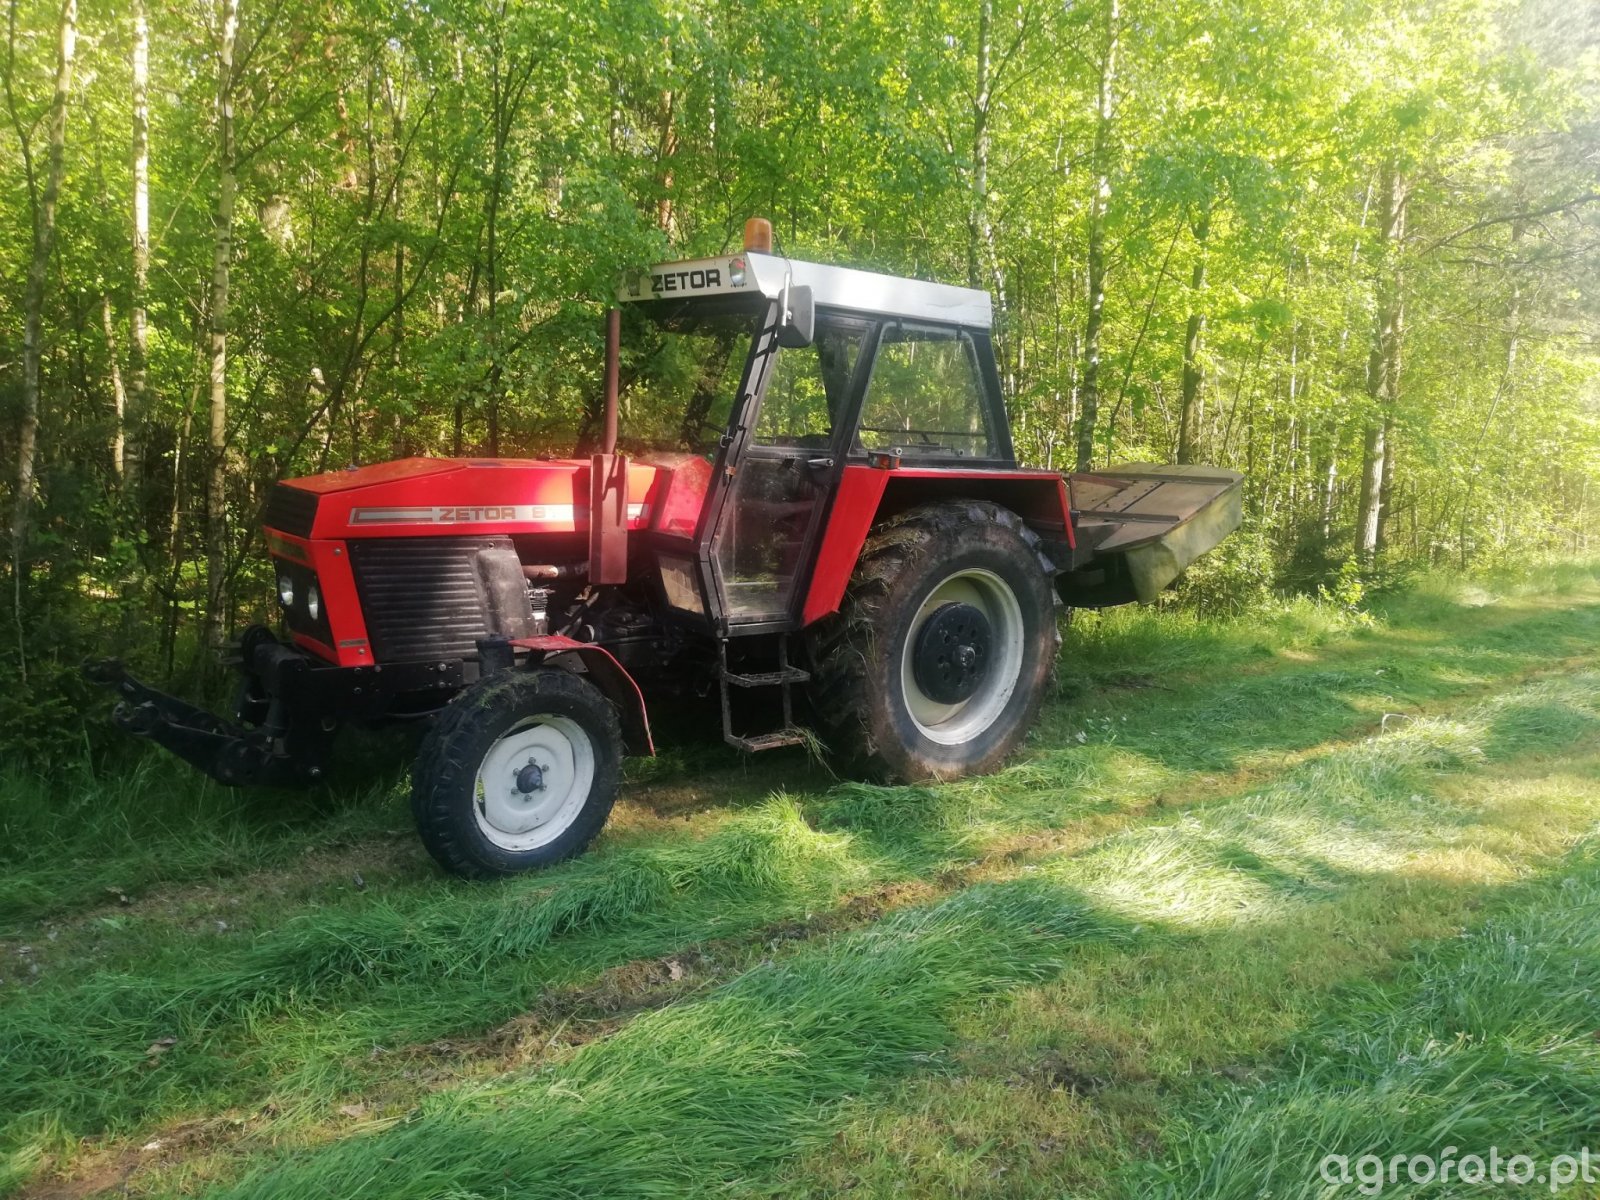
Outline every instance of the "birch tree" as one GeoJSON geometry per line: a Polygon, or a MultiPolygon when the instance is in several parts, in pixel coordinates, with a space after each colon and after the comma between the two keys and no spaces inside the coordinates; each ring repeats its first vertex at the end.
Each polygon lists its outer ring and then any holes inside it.
{"type": "Polygon", "coordinates": [[[31,135],[20,112],[15,94],[18,0],[12,0],[8,10],[8,54],[5,87],[8,110],[23,162],[33,246],[23,302],[22,411],[17,447],[17,465],[11,529],[14,608],[18,625],[18,662],[25,679],[27,659],[21,622],[23,583],[27,562],[26,544],[33,501],[40,412],[40,384],[43,330],[43,311],[48,272],[56,235],[56,216],[62,181],[68,110],[76,51],[76,0],[64,0],[57,24],[55,85],[46,123],[46,156],[43,181],[37,177],[31,135]]]}
{"type": "Polygon", "coordinates": [[[1395,406],[1399,398],[1404,304],[1400,258],[1405,231],[1406,188],[1398,161],[1392,160],[1384,165],[1379,191],[1379,216],[1373,250],[1374,291],[1377,299],[1366,374],[1366,396],[1369,406],[1365,421],[1355,542],[1357,554],[1369,562],[1378,551],[1382,538],[1385,479],[1392,481],[1392,437],[1395,406]]]}
{"type": "Polygon", "coordinates": [[[1121,32],[1120,0],[1106,0],[1105,36],[1096,102],[1096,121],[1093,148],[1093,188],[1088,215],[1085,257],[1086,261],[1088,310],[1084,328],[1079,422],[1077,434],[1077,466],[1080,471],[1092,466],[1100,390],[1101,344],[1107,276],[1106,221],[1112,186],[1113,134],[1116,109],[1117,55],[1121,32]]]}
{"type": "Polygon", "coordinates": [[[209,646],[220,647],[226,626],[228,586],[227,460],[228,442],[228,352],[230,279],[237,180],[234,117],[235,87],[235,45],[239,20],[239,0],[219,0],[215,115],[216,125],[216,188],[208,328],[208,410],[206,520],[207,587],[205,641],[209,646]]]}
{"type": "Polygon", "coordinates": [[[129,339],[125,456],[127,493],[133,498],[135,512],[142,512],[145,472],[145,425],[148,413],[148,305],[150,242],[149,194],[149,28],[144,0],[132,0],[132,42],[130,60],[132,118],[130,164],[132,186],[129,339]]]}

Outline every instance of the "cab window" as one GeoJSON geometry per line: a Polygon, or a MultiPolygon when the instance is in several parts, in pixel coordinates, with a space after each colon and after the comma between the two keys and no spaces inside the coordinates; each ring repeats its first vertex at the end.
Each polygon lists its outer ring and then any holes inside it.
{"type": "Polygon", "coordinates": [[[859,430],[858,448],[867,451],[890,450],[907,456],[988,458],[997,453],[974,347],[965,332],[891,325],[884,330],[876,356],[859,430]]]}
{"type": "Polygon", "coordinates": [[[753,438],[758,445],[792,448],[826,449],[845,407],[865,327],[859,323],[823,318],[817,321],[814,339],[810,347],[781,350],[770,374],[753,438]]]}

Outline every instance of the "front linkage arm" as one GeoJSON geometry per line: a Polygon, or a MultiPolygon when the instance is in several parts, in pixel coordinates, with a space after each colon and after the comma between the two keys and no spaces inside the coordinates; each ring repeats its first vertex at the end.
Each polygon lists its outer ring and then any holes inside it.
{"type": "Polygon", "coordinates": [[[321,663],[294,647],[283,644],[269,630],[258,626],[246,630],[239,641],[237,662],[248,683],[239,717],[248,724],[232,723],[131,677],[119,660],[109,659],[85,665],[86,678],[114,690],[119,698],[112,720],[124,732],[153,741],[227,785],[305,786],[318,782],[324,775],[334,734],[344,723],[374,723],[396,714],[396,702],[440,706],[465,682],[461,661],[342,668],[321,663]]]}
{"type": "MultiPolygon", "coordinates": [[[[282,705],[276,701],[269,706],[267,720],[255,729],[244,728],[146,684],[129,674],[120,660],[113,658],[85,664],[83,674],[92,682],[112,688],[120,698],[112,714],[113,723],[124,732],[154,742],[226,785],[304,786],[321,778],[328,736],[310,738],[278,719],[282,705]]],[[[269,635],[264,639],[247,634],[240,646],[243,670],[264,680],[272,671],[274,650],[289,655],[295,654],[269,635]]]]}

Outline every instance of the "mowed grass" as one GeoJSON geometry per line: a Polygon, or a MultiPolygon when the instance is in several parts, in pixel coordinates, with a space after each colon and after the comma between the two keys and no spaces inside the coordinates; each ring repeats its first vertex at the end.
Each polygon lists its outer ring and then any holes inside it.
{"type": "MultiPolygon", "coordinates": [[[[222,1193],[230,1196],[512,1194],[662,1195],[715,1189],[782,1194],[854,1190],[863,1180],[836,1178],[842,1160],[833,1136],[864,1109],[875,1124],[895,1110],[896,1084],[906,1076],[951,1085],[963,1028],[1061,977],[1078,981],[1098,965],[1143,963],[1240,928],[1294,939],[1302,922],[1326,935],[1328,909],[1341,909],[1345,936],[1378,931],[1389,917],[1369,890],[1427,864],[1484,855],[1500,865],[1470,898],[1435,898],[1430,916],[1462,919],[1522,871],[1555,864],[1576,830],[1592,829],[1600,804],[1593,795],[1562,812],[1486,809],[1447,785],[1478,776],[1496,759],[1523,760],[1514,750],[1494,747],[1495,733],[1552,711],[1566,712],[1568,730],[1600,727],[1600,676],[1586,674],[1527,686],[1448,719],[1422,722],[1307,763],[1273,785],[1111,837],[1085,853],[1051,855],[941,901],[892,914],[866,929],[794,948],[706,995],[640,1016],[613,1034],[488,1081],[445,1088],[388,1128],[287,1157],[272,1154],[222,1193]],[[817,1162],[826,1164],[820,1181],[806,1178],[817,1162]]],[[[1213,1000],[1156,1043],[1157,1054],[1188,1058],[1199,1030],[1217,1031],[1232,1016],[1231,1057],[1250,1042],[1251,1019],[1213,1000]]],[[[903,1141],[891,1137],[874,1148],[894,1155],[873,1193],[946,1191],[952,1173],[933,1155],[931,1178],[907,1168],[903,1141]]],[[[1055,1086],[1089,1079],[1036,1046],[1026,1062],[1055,1086]]],[[[981,1109],[996,1139],[1013,1135],[1018,1105],[990,1096],[981,1109]]],[[[1213,993],[1239,985],[1216,969],[1235,962],[1191,961],[1213,993]]],[[[1524,1116],[1547,1126],[1546,1096],[1534,1096],[1524,1116]]],[[[1184,1112],[1166,1099],[1153,1105],[1146,1119],[1184,1112]]],[[[1052,1195],[1062,1179],[1042,1172],[1037,1194],[1052,1195]]],[[[994,1161],[982,1164],[990,1182],[1006,1173],[994,1161]]],[[[1138,1002],[1157,1001],[1155,980],[1138,1002]]]]}
{"type": "Polygon", "coordinates": [[[496,1194],[507,1185],[555,1195],[558,1176],[590,1194],[679,1194],[700,1186],[820,1194],[857,1187],[969,1194],[1145,1187],[1129,1164],[1168,1144],[1170,1122],[1214,1101],[1190,1079],[1199,1061],[1224,1075],[1263,1071],[1341,985],[1386,970],[1419,939],[1446,937],[1553,860],[1592,821],[1594,700],[1600,593],[1593,572],[1566,568],[1537,581],[1430,587],[1393,600],[1373,619],[1300,602],[1248,621],[1215,624],[1157,611],[1075,620],[1062,666],[1067,683],[1020,762],[998,776],[930,789],[834,784],[796,758],[746,768],[706,747],[646,767],[597,854],[544,876],[481,888],[438,881],[406,837],[390,783],[284,820],[230,809],[225,793],[183,802],[183,821],[140,823],[137,779],[100,810],[81,792],[66,802],[95,814],[96,847],[64,830],[53,845],[7,849],[30,889],[1,892],[12,927],[0,993],[0,1111],[13,1186],[112,1183],[140,1192],[192,1191],[229,1182],[253,1194],[496,1194]],[[1578,794],[1488,806],[1451,790],[1464,778],[1510,789],[1553,757],[1577,755],[1578,794]],[[52,897],[47,850],[67,866],[52,897]],[[288,1164],[273,1146],[303,1147],[288,1164]]]}
{"type": "MultiPolygon", "coordinates": [[[[1521,1059],[1525,1072],[1477,1072],[1458,1081],[1459,1123],[1450,1104],[1417,1109],[1411,1125],[1399,1120],[1414,1097],[1398,1091],[1358,1129],[1342,1128],[1368,1101],[1342,1106],[1341,1089],[1383,1096],[1416,1065],[1358,1028],[1374,1003],[1408,1004],[1412,955],[1430,960],[1465,939],[1490,915],[1514,918],[1539,895],[1592,923],[1598,892],[1592,836],[1600,819],[1600,677],[1587,673],[1534,682],[1446,718],[1405,723],[1374,739],[1304,762],[1266,786],[1105,840],[1051,868],[1102,911],[1137,920],[1143,936],[1131,947],[1087,947],[1058,979],[1001,996],[960,1022],[962,1047],[945,1073],[918,1073],[846,1108],[828,1150],[790,1162],[762,1184],[783,1195],[906,1194],[937,1196],[1326,1195],[1314,1169],[1325,1153],[1384,1153],[1416,1152],[1424,1134],[1440,1139],[1430,1148],[1557,1143],[1597,1113],[1533,1067],[1546,1046],[1521,1059]],[[1274,1091],[1299,1095],[1302,1127],[1289,1136],[1274,1091]],[[1329,1028],[1367,1057],[1330,1055],[1329,1028]],[[1468,1118],[1473,1108],[1505,1117],[1488,1129],[1468,1118]],[[1524,733],[1542,748],[1522,752],[1524,733]]],[[[1600,961],[1591,937],[1550,968],[1557,975],[1588,955],[1587,966],[1551,992],[1551,1005],[1588,1013],[1560,1035],[1569,1050],[1595,1063],[1593,987],[1600,961]]],[[[1511,1038],[1543,1038],[1538,987],[1499,999],[1493,979],[1475,975],[1454,983],[1459,1003],[1521,1020],[1511,1038]]],[[[1470,1023],[1453,1030],[1392,1028],[1389,1033],[1415,1042],[1476,1036],[1470,1023]]],[[[1416,1086],[1438,1088],[1450,1077],[1444,1068],[1416,1086]]]]}

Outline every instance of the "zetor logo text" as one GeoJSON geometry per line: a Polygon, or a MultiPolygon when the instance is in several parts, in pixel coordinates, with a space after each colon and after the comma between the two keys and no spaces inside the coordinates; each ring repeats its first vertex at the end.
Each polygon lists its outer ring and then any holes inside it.
{"type": "Polygon", "coordinates": [[[571,521],[576,512],[573,505],[482,505],[474,506],[387,507],[359,507],[351,510],[351,523],[355,525],[394,524],[442,524],[532,521],[571,521]]]}
{"type": "MultiPolygon", "coordinates": [[[[359,507],[351,510],[350,523],[357,526],[384,524],[466,524],[528,522],[570,523],[587,515],[587,508],[566,504],[544,504],[536,505],[437,506],[433,507],[359,507]]],[[[628,519],[644,518],[649,507],[640,503],[629,503],[628,519]]]]}
{"type": "Polygon", "coordinates": [[[665,292],[701,290],[722,285],[721,268],[704,268],[652,273],[650,277],[653,291],[657,293],[665,292]]]}
{"type": "Polygon", "coordinates": [[[446,507],[438,509],[436,519],[441,522],[472,522],[517,520],[518,514],[517,506],[479,506],[477,507],[446,507]]]}

